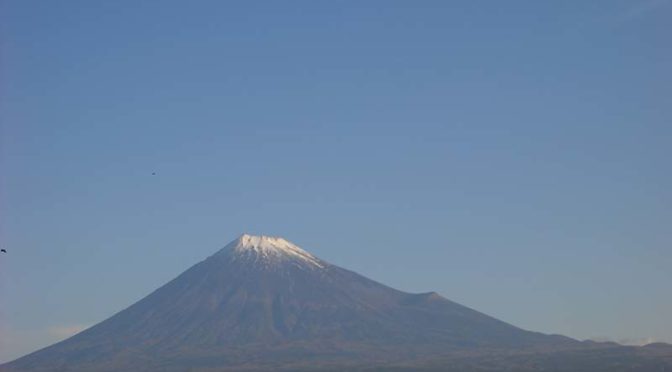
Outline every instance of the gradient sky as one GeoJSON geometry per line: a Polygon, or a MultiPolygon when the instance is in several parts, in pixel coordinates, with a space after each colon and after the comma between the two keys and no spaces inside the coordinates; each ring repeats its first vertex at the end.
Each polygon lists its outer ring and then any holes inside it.
{"type": "Polygon", "coordinates": [[[0,0],[0,167],[1,219],[0,244],[10,252],[0,256],[0,361],[6,361],[42,347],[104,319],[136,301],[245,232],[283,236],[324,259],[400,289],[415,292],[436,291],[449,298],[523,328],[581,338],[672,341],[672,47],[672,3],[668,1],[292,1],[288,2],[160,1],[47,1],[0,0]]]}

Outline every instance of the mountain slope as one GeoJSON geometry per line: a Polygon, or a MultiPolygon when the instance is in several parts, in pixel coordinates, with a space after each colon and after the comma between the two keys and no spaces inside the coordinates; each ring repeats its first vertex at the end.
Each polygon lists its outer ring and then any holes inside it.
{"type": "Polygon", "coordinates": [[[286,365],[336,366],[374,365],[434,359],[438,356],[468,356],[472,354],[507,355],[536,352],[583,350],[586,346],[572,339],[525,331],[448,300],[434,293],[411,294],[396,290],[321,260],[284,239],[261,236],[243,235],[212,256],[192,267],[173,280],[123,311],[71,338],[19,359],[2,367],[9,371],[110,371],[117,370],[134,371],[211,369],[256,367],[277,368],[286,365]]]}

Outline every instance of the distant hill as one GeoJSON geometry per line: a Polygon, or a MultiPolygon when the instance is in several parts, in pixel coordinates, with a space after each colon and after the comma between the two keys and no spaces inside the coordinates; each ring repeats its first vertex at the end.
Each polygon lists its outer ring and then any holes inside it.
{"type": "Polygon", "coordinates": [[[576,341],[567,337],[526,331],[446,299],[435,293],[410,294],[389,287],[324,261],[282,238],[243,235],[207,259],[197,264],[135,304],[104,321],[68,339],[1,366],[0,371],[161,371],[287,370],[362,370],[499,371],[672,371],[672,345],[658,344],[643,347],[626,347],[615,344],[576,341]]]}

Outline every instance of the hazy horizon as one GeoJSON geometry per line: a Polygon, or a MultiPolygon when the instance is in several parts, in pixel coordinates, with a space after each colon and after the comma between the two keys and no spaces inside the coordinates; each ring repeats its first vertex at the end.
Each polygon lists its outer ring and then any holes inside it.
{"type": "Polygon", "coordinates": [[[672,171],[672,96],[671,1],[513,2],[479,5],[472,2],[353,2],[231,3],[204,1],[195,4],[73,1],[65,3],[5,0],[0,5],[0,245],[9,252],[0,256],[0,364],[67,337],[127,307],[244,233],[282,236],[321,258],[407,292],[435,291],[449,299],[525,329],[574,337],[639,344],[651,341],[672,342],[672,269],[672,171]]]}

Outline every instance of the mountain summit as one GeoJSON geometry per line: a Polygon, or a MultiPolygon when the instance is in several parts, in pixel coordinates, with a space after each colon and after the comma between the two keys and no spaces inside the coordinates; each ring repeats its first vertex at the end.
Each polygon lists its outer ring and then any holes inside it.
{"type": "Polygon", "coordinates": [[[566,370],[580,370],[587,365],[592,370],[619,370],[613,366],[662,366],[659,362],[636,355],[623,360],[629,349],[582,343],[569,338],[526,331],[451,301],[433,292],[413,294],[394,289],[324,261],[282,238],[245,234],[136,303],[106,320],[68,339],[1,366],[2,371],[217,371],[229,370],[328,369],[338,370],[368,367],[389,367],[415,369],[423,367],[439,370],[536,370],[540,366],[560,371],[566,358],[585,362],[570,364],[566,370]],[[595,364],[596,357],[615,356],[619,363],[595,364]]]}
{"type": "Polygon", "coordinates": [[[315,257],[294,244],[280,237],[273,237],[261,235],[257,236],[247,234],[243,234],[237,239],[230,243],[219,252],[218,255],[227,256],[233,261],[241,261],[245,263],[250,263],[262,266],[268,268],[276,267],[283,264],[291,263],[313,268],[324,268],[325,264],[315,257]]]}

